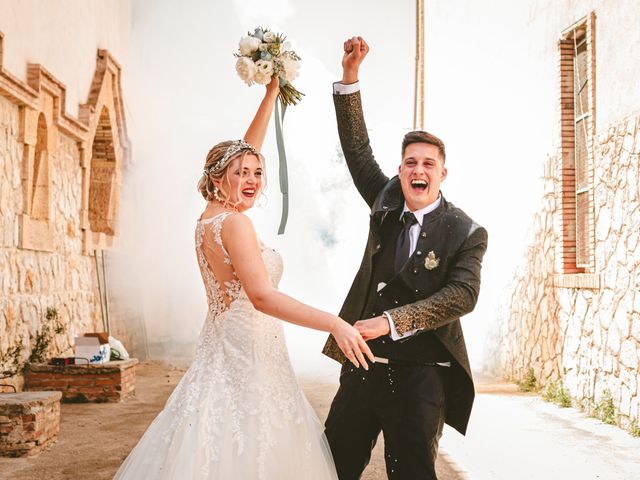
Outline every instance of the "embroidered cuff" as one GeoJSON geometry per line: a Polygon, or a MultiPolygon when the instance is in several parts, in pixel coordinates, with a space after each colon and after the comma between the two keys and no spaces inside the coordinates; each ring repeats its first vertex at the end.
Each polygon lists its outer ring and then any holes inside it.
{"type": "Polygon", "coordinates": [[[393,320],[389,312],[386,311],[382,313],[387,319],[389,324],[390,330],[390,336],[393,341],[395,341],[407,338],[411,336],[417,332],[417,329],[410,330],[401,335],[397,331],[393,320]]]}

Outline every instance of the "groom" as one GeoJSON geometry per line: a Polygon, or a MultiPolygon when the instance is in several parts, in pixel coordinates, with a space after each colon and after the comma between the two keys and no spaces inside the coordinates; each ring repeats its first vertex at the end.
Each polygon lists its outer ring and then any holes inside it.
{"type": "Polygon", "coordinates": [[[382,172],[373,156],[363,115],[358,80],[359,67],[370,49],[361,37],[354,37],[344,43],[343,79],[334,85],[334,100],[341,144],[354,184],[371,209],[370,230],[363,260],[339,315],[355,325],[368,343],[378,361],[367,371],[350,367],[332,337],[327,342],[323,352],[343,364],[339,387],[326,421],[326,432],[340,480],[358,479],[366,466],[380,431],[384,433],[387,476],[391,479],[436,479],[435,464],[439,439],[445,422],[463,434],[466,430],[474,397],[474,386],[459,318],[473,310],[479,294],[481,262],[487,246],[487,231],[442,196],[439,185],[447,176],[444,143],[428,132],[416,131],[405,134],[398,175],[390,179],[382,172]]]}

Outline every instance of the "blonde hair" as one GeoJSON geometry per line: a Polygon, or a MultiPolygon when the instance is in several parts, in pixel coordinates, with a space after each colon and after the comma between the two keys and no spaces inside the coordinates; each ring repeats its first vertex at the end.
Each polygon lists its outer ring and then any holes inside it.
{"type": "MultiPolygon", "coordinates": [[[[223,141],[211,148],[206,157],[203,173],[197,185],[198,190],[206,201],[220,201],[225,207],[230,206],[234,209],[237,204],[231,204],[230,199],[230,193],[223,189],[224,179],[230,187],[229,173],[230,167],[236,158],[240,158],[240,171],[242,171],[244,160],[247,154],[253,154],[250,150],[244,149],[235,154],[224,168],[214,173],[212,170],[222,159],[230,146],[234,144],[234,141],[223,141]],[[216,187],[215,182],[217,181],[220,187],[216,187]]],[[[264,169],[264,157],[258,152],[256,155],[264,169]]]]}

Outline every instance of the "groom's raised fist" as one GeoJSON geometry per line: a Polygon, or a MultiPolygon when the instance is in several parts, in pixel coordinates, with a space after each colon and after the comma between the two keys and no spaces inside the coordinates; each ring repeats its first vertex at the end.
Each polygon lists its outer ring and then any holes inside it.
{"type": "Polygon", "coordinates": [[[342,83],[346,84],[358,82],[358,73],[360,65],[368,53],[369,51],[369,46],[362,37],[354,36],[343,43],[344,53],[342,61],[343,73],[342,83]]]}

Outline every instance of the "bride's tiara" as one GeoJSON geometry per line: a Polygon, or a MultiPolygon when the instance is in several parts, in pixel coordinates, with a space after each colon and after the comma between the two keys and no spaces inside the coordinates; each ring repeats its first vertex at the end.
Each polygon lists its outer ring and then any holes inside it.
{"type": "Polygon", "coordinates": [[[205,170],[205,174],[212,174],[218,173],[224,169],[235,155],[244,150],[248,150],[255,155],[259,155],[259,152],[252,145],[245,141],[246,140],[240,139],[242,140],[235,140],[227,149],[222,159],[218,161],[215,165],[211,166],[208,170],[205,170]]]}

